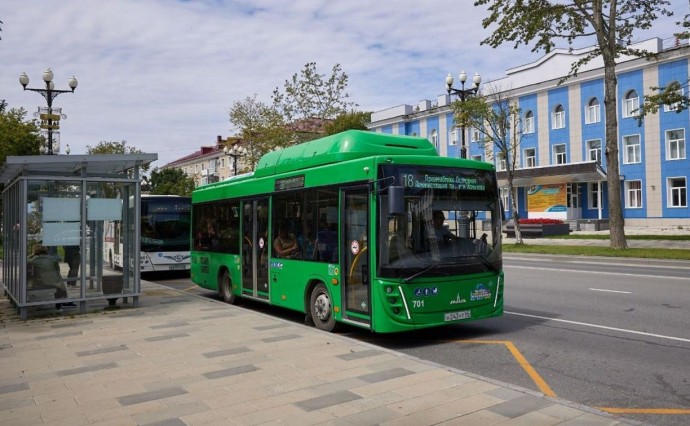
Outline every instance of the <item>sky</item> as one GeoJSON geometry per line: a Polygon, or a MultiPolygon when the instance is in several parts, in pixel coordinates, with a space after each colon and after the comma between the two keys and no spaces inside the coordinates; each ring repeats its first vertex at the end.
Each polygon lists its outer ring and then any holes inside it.
{"type": "MultiPolygon", "coordinates": [[[[362,111],[377,111],[403,104],[415,105],[423,99],[434,100],[445,91],[445,76],[451,72],[456,79],[462,69],[471,77],[478,72],[484,82],[504,77],[506,70],[535,61],[544,54],[531,52],[531,46],[506,45],[496,49],[480,44],[491,32],[480,24],[487,15],[486,7],[473,7],[473,0],[407,0],[385,1],[355,0],[189,0],[185,1],[163,0],[3,0],[0,6],[0,97],[12,108],[24,107],[31,117],[38,107],[48,105],[40,94],[23,90],[17,78],[24,71],[30,78],[29,88],[45,88],[41,73],[49,67],[53,70],[55,89],[68,90],[68,79],[74,75],[79,83],[75,92],[58,95],[53,102],[67,117],[59,122],[62,154],[69,143],[71,154],[83,154],[101,141],[122,141],[144,152],[158,154],[157,168],[215,143],[218,135],[224,138],[238,133],[229,120],[228,112],[234,103],[252,96],[269,105],[274,88],[283,89],[285,81],[301,71],[306,63],[315,61],[318,73],[328,75],[337,63],[349,77],[347,92],[362,111]]],[[[654,37],[671,38],[681,17],[690,11],[686,0],[672,0],[675,17],[661,19],[649,30],[638,33],[636,42],[654,37]]]]}

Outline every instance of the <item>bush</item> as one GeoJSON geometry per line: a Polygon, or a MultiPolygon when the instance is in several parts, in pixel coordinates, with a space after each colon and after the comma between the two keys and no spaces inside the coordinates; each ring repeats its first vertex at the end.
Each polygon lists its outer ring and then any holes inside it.
{"type": "Polygon", "coordinates": [[[565,221],[559,219],[543,218],[532,218],[530,219],[526,218],[524,219],[520,219],[519,222],[521,224],[563,224],[564,222],[565,221]]]}

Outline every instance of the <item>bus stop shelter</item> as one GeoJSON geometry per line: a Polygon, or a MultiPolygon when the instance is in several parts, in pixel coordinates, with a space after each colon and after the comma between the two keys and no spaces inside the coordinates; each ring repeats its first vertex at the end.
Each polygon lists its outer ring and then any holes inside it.
{"type": "Polygon", "coordinates": [[[83,314],[88,302],[106,299],[113,306],[119,297],[126,301],[131,297],[136,307],[141,293],[139,263],[140,207],[140,169],[158,159],[156,154],[117,154],[113,155],[78,155],[24,156],[7,157],[6,163],[0,171],[0,182],[5,186],[2,195],[2,284],[6,296],[17,309],[22,320],[27,320],[31,309],[44,310],[57,309],[59,313],[67,306],[73,307],[83,314]],[[120,250],[124,260],[122,269],[116,270],[104,261],[105,243],[112,243],[116,250],[120,250]]]}

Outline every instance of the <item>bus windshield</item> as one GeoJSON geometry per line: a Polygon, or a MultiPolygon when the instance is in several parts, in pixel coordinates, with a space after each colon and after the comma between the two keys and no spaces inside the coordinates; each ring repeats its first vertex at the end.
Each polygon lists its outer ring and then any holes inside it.
{"type": "Polygon", "coordinates": [[[141,211],[141,242],[140,249],[145,252],[152,251],[189,251],[189,242],[191,207],[190,198],[174,197],[169,198],[142,198],[141,211]]]}
{"type": "Polygon", "coordinates": [[[501,242],[501,211],[495,176],[491,171],[485,170],[423,166],[404,166],[384,165],[380,169],[381,182],[403,187],[403,212],[388,213],[388,194],[383,190],[380,196],[380,214],[377,239],[379,243],[378,260],[378,275],[385,278],[398,278],[407,283],[421,277],[445,277],[486,272],[498,272],[502,269],[501,242]]]}

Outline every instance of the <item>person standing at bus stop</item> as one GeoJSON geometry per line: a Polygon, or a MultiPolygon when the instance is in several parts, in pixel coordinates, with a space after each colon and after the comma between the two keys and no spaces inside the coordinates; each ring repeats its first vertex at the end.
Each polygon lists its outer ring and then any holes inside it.
{"type": "MultiPolygon", "coordinates": [[[[34,286],[38,288],[55,288],[55,298],[60,299],[67,298],[68,296],[64,281],[60,272],[59,257],[49,254],[47,247],[37,244],[33,250],[33,256],[28,259],[32,269],[33,274],[34,286]]],[[[61,310],[62,306],[76,306],[72,301],[67,303],[56,303],[56,309],[61,310]]]]}

